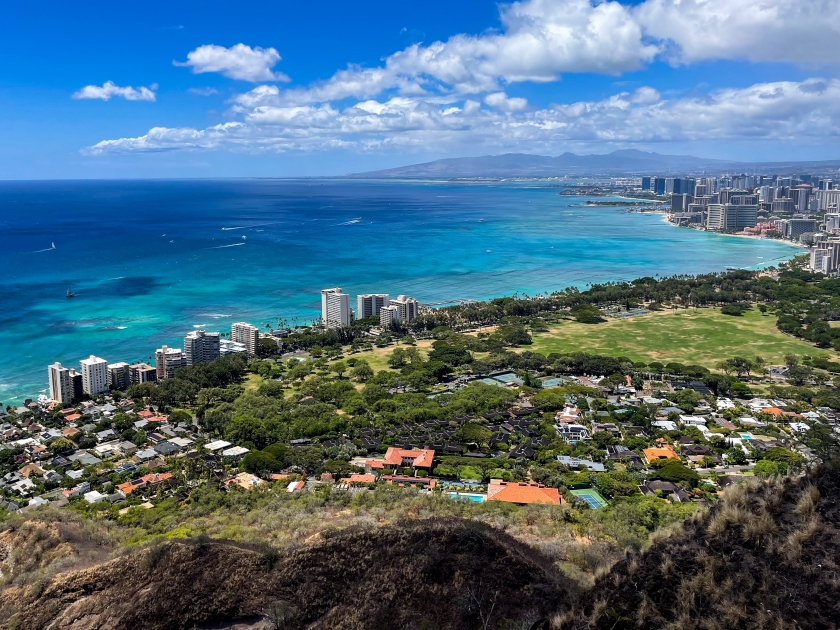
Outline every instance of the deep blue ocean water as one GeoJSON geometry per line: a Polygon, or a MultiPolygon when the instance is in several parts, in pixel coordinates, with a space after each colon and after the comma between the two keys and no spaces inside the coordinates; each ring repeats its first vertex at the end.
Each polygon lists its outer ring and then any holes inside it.
{"type": "Polygon", "coordinates": [[[795,248],[775,242],[708,234],[667,225],[660,214],[627,213],[613,207],[583,208],[584,198],[560,196],[556,187],[535,183],[372,182],[333,180],[198,180],[190,181],[100,181],[0,182],[0,289],[3,305],[0,320],[4,348],[0,356],[0,402],[13,404],[46,389],[46,366],[56,360],[78,369],[78,360],[95,353],[111,362],[147,360],[163,342],[180,347],[185,334],[197,327],[227,331],[234,320],[277,326],[277,318],[309,320],[319,315],[321,288],[339,286],[354,296],[360,292],[406,293],[425,303],[458,298],[479,299],[516,293],[533,294],[591,282],[680,273],[697,273],[766,264],[796,254],[795,248]],[[78,297],[65,298],[69,286],[78,297]]]}

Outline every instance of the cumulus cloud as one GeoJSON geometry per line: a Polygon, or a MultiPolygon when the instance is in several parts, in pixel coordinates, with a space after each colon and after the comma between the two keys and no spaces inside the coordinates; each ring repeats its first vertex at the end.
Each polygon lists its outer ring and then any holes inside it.
{"type": "Polygon", "coordinates": [[[131,101],[148,101],[152,102],[156,101],[155,91],[158,87],[156,83],[148,87],[143,87],[135,88],[130,86],[122,87],[118,86],[111,81],[107,81],[102,86],[90,85],[84,87],[72,95],[72,99],[97,99],[107,101],[114,97],[119,97],[131,101]]]}
{"type": "Polygon", "coordinates": [[[487,95],[484,100],[485,103],[490,106],[501,110],[510,112],[525,109],[528,104],[526,99],[522,98],[509,98],[505,92],[496,92],[487,95]]]}
{"type": "Polygon", "coordinates": [[[837,54],[837,42],[840,37],[840,3],[833,0],[687,0],[646,0],[632,10],[632,17],[643,29],[646,34],[662,43],[665,57],[676,63],[692,63],[705,60],[726,59],[743,59],[758,62],[784,62],[809,65],[837,65],[840,60],[837,54]]]}
{"type": "Polygon", "coordinates": [[[211,72],[217,72],[228,78],[252,82],[269,81],[289,81],[289,77],[281,72],[273,72],[272,68],[282,59],[275,48],[251,47],[241,43],[228,48],[216,45],[203,45],[188,53],[186,62],[173,61],[173,65],[191,68],[193,73],[197,74],[211,72]]]}
{"type": "Polygon", "coordinates": [[[515,95],[517,82],[554,82],[566,73],[583,72],[618,75],[661,59],[675,65],[727,59],[818,65],[837,64],[836,43],[840,37],[840,4],[835,0],[661,0],[643,0],[633,6],[612,0],[522,0],[500,6],[501,29],[476,35],[457,34],[444,41],[413,44],[384,58],[377,67],[349,66],[321,82],[285,89],[275,83],[289,78],[273,69],[281,57],[274,48],[202,46],[189,53],[186,62],[176,64],[190,67],[194,73],[217,72],[231,78],[264,83],[231,98],[229,115],[237,121],[203,130],[159,127],[140,137],[104,141],[86,150],[91,153],[221,148],[240,150],[315,150],[340,146],[372,151],[394,146],[444,149],[459,146],[552,151],[567,142],[616,143],[725,139],[796,139],[815,142],[838,136],[840,93],[837,79],[765,83],[746,88],[665,96],[651,86],[621,92],[605,99],[537,108],[515,95]]]}
{"type": "Polygon", "coordinates": [[[496,94],[488,108],[471,99],[446,102],[442,99],[396,96],[386,100],[367,99],[341,109],[330,104],[288,105],[257,104],[242,115],[242,120],[201,130],[156,128],[142,137],[103,141],[85,150],[91,154],[222,148],[241,151],[262,151],[321,150],[340,146],[365,151],[392,147],[446,150],[481,146],[488,150],[527,149],[551,152],[561,151],[570,143],[599,145],[706,140],[795,140],[800,143],[819,142],[840,137],[840,79],[811,79],[801,82],[760,83],[743,89],[730,89],[666,98],[650,87],[619,93],[599,101],[582,101],[537,109],[498,106],[515,99],[496,94]]]}
{"type": "Polygon", "coordinates": [[[402,95],[417,95],[441,90],[463,94],[500,91],[505,83],[555,81],[564,73],[618,74],[638,69],[659,58],[679,65],[723,58],[814,65],[837,64],[836,42],[840,39],[840,4],[834,0],[693,0],[646,0],[632,7],[614,1],[594,2],[587,0],[524,0],[500,6],[501,32],[473,36],[461,34],[426,45],[414,44],[385,58],[382,66],[371,68],[351,66],[314,85],[284,92],[283,98],[292,103],[323,102],[351,97],[368,99],[390,89],[402,95]]]}

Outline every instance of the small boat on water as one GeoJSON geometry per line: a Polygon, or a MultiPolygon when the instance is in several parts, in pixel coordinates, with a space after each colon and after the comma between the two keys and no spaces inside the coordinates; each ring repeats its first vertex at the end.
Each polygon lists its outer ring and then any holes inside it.
{"type": "Polygon", "coordinates": [[[68,298],[72,298],[76,296],[76,294],[72,292],[70,287],[69,286],[66,293],[66,297],[68,298]]]}

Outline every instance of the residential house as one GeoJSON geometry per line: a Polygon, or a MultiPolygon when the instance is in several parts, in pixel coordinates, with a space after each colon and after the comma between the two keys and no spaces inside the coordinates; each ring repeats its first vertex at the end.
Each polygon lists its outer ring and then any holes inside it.
{"type": "Polygon", "coordinates": [[[643,455],[645,460],[648,465],[653,461],[665,459],[674,459],[679,461],[679,456],[670,444],[664,443],[657,447],[643,449],[643,455]]]}
{"type": "Polygon", "coordinates": [[[657,496],[657,491],[659,491],[671,500],[675,502],[685,502],[689,501],[689,495],[682,489],[673,483],[666,481],[653,480],[644,482],[639,485],[639,489],[642,493],[648,496],[657,496]]]}
{"type": "Polygon", "coordinates": [[[606,470],[603,464],[598,462],[595,462],[591,460],[562,455],[557,455],[557,461],[572,470],[577,470],[582,466],[591,472],[603,472],[606,470]]]}
{"type": "Polygon", "coordinates": [[[607,457],[611,460],[625,462],[629,464],[638,465],[642,465],[642,459],[638,454],[627,447],[622,445],[611,445],[606,448],[607,457]]]}
{"type": "Polygon", "coordinates": [[[246,472],[240,472],[234,477],[225,482],[228,485],[234,484],[246,490],[252,490],[264,482],[261,479],[250,473],[246,472]]]}
{"type": "Polygon", "coordinates": [[[498,479],[491,479],[488,488],[487,501],[501,501],[519,505],[534,504],[549,504],[560,505],[563,501],[556,488],[549,488],[539,484],[527,483],[505,482],[498,479]]]}
{"type": "Polygon", "coordinates": [[[651,422],[651,425],[654,427],[664,431],[674,431],[678,428],[676,423],[672,421],[668,420],[656,420],[651,422]]]}
{"type": "Polygon", "coordinates": [[[404,467],[419,469],[431,470],[435,451],[430,449],[412,450],[391,447],[386,452],[384,459],[384,466],[393,469],[404,467]]]}
{"type": "Polygon", "coordinates": [[[587,440],[591,439],[588,429],[584,425],[569,423],[571,424],[561,424],[553,425],[558,435],[568,443],[575,443],[579,441],[587,440]]]}

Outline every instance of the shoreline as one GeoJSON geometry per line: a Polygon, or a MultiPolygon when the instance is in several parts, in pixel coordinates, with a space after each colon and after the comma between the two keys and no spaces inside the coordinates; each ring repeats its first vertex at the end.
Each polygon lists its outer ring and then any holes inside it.
{"type": "Polygon", "coordinates": [[[700,232],[705,232],[719,236],[751,239],[777,243],[804,250],[810,249],[805,245],[782,239],[770,238],[758,235],[744,234],[732,234],[703,230],[687,226],[681,226],[674,223],[669,219],[670,213],[665,211],[661,211],[663,215],[663,222],[668,224],[676,228],[691,229],[700,232]]]}

